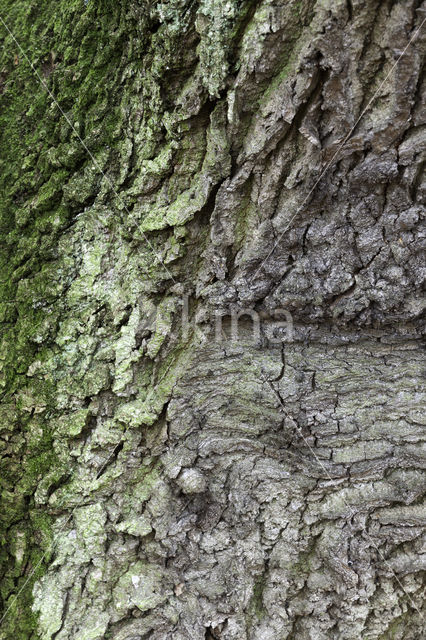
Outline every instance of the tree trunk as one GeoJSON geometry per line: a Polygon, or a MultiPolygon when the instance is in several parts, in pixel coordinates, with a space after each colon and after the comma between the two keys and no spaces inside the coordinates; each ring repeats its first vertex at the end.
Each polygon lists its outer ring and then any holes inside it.
{"type": "Polygon", "coordinates": [[[424,81],[421,74],[426,30],[424,4],[413,0],[162,0],[70,0],[66,2],[1,0],[0,120],[1,124],[1,444],[1,640],[328,640],[419,639],[424,628],[422,589],[424,519],[421,392],[426,370],[421,348],[424,215],[424,81]]]}

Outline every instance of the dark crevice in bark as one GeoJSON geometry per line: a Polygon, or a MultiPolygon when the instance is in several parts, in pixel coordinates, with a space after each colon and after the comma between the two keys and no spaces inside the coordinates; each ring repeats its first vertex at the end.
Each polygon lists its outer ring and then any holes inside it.
{"type": "Polygon", "coordinates": [[[112,453],[108,459],[106,463],[104,463],[100,470],[98,472],[96,476],[96,479],[100,478],[106,471],[109,467],[115,463],[118,457],[119,453],[123,450],[124,444],[124,442],[120,442],[114,449],[112,453]]]}

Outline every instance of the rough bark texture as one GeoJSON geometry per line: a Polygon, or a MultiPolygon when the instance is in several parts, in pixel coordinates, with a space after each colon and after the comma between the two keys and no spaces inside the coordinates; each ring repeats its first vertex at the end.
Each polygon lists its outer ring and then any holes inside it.
{"type": "Polygon", "coordinates": [[[426,14],[424,4],[410,0],[221,0],[1,1],[1,25],[2,49],[0,66],[1,178],[1,479],[1,640],[279,640],[419,639],[424,628],[422,537],[424,533],[424,432],[421,409],[425,365],[421,347],[424,216],[424,84],[422,69],[426,28],[393,66],[426,14]],[[253,339],[249,318],[240,323],[239,340],[233,339],[225,320],[220,341],[212,333],[214,313],[229,316],[233,310],[251,309],[261,314],[261,335],[253,339]],[[277,306],[291,313],[295,330],[279,344],[269,339],[277,306]],[[343,147],[342,142],[379,87],[379,93],[343,147]],[[190,329],[181,324],[188,294],[190,329]]]}

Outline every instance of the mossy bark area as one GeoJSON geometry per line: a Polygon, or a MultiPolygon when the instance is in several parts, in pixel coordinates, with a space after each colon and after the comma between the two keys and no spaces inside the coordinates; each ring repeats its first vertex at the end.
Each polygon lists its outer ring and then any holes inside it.
{"type": "Polygon", "coordinates": [[[107,0],[26,3],[1,0],[0,151],[1,422],[0,598],[5,613],[0,639],[229,640],[419,638],[423,629],[421,589],[423,514],[421,382],[425,375],[422,354],[421,242],[424,232],[424,31],[394,65],[425,15],[419,2],[288,1],[114,2],[107,0]],[[239,340],[232,340],[225,320],[220,342],[215,339],[213,318],[233,310],[255,310],[263,320],[255,341],[249,323],[240,322],[239,340]],[[275,309],[287,309],[295,326],[291,341],[270,341],[275,309]],[[378,95],[342,149],[341,143],[378,89],[378,95]]]}

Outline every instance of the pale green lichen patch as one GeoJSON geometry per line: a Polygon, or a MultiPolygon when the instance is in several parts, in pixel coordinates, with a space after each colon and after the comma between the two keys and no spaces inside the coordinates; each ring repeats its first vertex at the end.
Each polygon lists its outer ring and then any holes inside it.
{"type": "Polygon", "coordinates": [[[217,97],[224,86],[224,82],[229,70],[229,63],[228,56],[232,42],[230,35],[239,14],[237,4],[231,0],[202,0],[197,14],[196,27],[201,39],[199,50],[201,68],[204,82],[210,94],[217,97]]]}
{"type": "Polygon", "coordinates": [[[88,558],[92,558],[96,556],[101,556],[104,551],[104,545],[106,541],[106,534],[105,529],[106,515],[105,510],[100,503],[78,508],[74,512],[74,517],[76,525],[77,537],[80,546],[84,546],[85,552],[88,558]]]}
{"type": "Polygon", "coordinates": [[[41,640],[49,640],[54,634],[58,632],[62,625],[62,617],[65,601],[65,597],[61,588],[60,578],[49,578],[49,589],[47,593],[43,587],[45,582],[43,578],[34,589],[34,602],[33,609],[39,616],[39,628],[41,632],[40,636],[41,640]],[[44,597],[39,599],[39,595],[44,597]]]}
{"type": "Polygon", "coordinates": [[[134,536],[143,537],[147,535],[152,531],[152,527],[149,519],[145,516],[141,515],[141,516],[120,522],[116,527],[117,531],[121,531],[126,532],[134,536]]]}
{"type": "Polygon", "coordinates": [[[115,380],[112,388],[115,393],[119,393],[132,379],[132,363],[138,360],[140,356],[136,348],[136,332],[138,328],[140,320],[140,315],[139,308],[135,307],[132,311],[129,320],[127,324],[121,328],[121,336],[117,341],[115,347],[115,380]]]}
{"type": "Polygon", "coordinates": [[[90,413],[88,409],[81,409],[69,415],[62,416],[58,419],[57,426],[57,431],[59,435],[74,437],[79,435],[88,423],[88,418],[90,417],[90,413]]]}
{"type": "Polygon", "coordinates": [[[98,612],[95,618],[89,617],[85,618],[83,622],[82,629],[78,632],[76,636],[76,640],[97,640],[103,637],[108,627],[108,624],[110,620],[110,616],[106,613],[98,612]]]}
{"type": "Polygon", "coordinates": [[[156,312],[155,330],[154,334],[147,344],[147,354],[150,358],[154,358],[158,353],[167,336],[170,332],[173,316],[176,309],[176,298],[171,297],[169,298],[165,298],[158,306],[156,312]]]}
{"type": "Polygon", "coordinates": [[[165,593],[162,584],[162,574],[156,565],[147,565],[143,563],[134,563],[129,567],[128,571],[119,578],[117,586],[113,589],[114,606],[119,614],[124,614],[135,607],[141,611],[147,611],[154,608],[167,599],[168,594],[165,593]]]}

